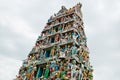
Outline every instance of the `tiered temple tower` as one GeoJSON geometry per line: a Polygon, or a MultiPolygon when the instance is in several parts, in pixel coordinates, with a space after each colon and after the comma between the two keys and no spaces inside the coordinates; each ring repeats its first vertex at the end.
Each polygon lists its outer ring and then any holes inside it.
{"type": "Polygon", "coordinates": [[[89,51],[86,42],[86,36],[84,32],[84,28],[81,10],[81,3],[79,3],[73,7],[69,9],[67,9],[63,6],[62,6],[60,11],[49,18],[43,30],[37,40],[34,47],[33,48],[26,59],[24,61],[22,66],[19,71],[19,73],[16,79],[17,80],[93,80],[93,76],[92,74],[93,70],[91,64],[90,66],[89,57],[89,51]]]}

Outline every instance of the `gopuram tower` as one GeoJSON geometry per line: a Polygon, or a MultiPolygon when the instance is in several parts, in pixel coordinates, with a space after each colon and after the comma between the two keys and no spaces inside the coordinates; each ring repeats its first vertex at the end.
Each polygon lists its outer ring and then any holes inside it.
{"type": "Polygon", "coordinates": [[[83,18],[81,11],[81,3],[78,3],[78,4],[69,9],[65,8],[65,6],[62,6],[60,10],[55,14],[49,18],[44,28],[36,41],[36,42],[33,48],[28,55],[28,57],[23,61],[23,65],[20,68],[18,75],[15,80],[93,80],[93,73],[92,75],[93,69],[91,65],[90,66],[89,57],[89,51],[87,45],[86,36],[84,31],[83,18]]]}

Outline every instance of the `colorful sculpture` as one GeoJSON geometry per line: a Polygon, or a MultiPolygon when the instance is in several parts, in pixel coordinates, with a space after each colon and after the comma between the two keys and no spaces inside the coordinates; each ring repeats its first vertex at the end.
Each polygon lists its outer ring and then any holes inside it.
{"type": "Polygon", "coordinates": [[[35,45],[28,56],[28,57],[24,62],[19,72],[18,76],[16,76],[16,80],[93,80],[93,74],[92,76],[93,70],[91,64],[90,66],[89,57],[89,52],[86,41],[87,41],[86,34],[85,36],[82,18],[81,8],[81,4],[79,2],[78,4],[73,7],[74,8],[66,9],[63,5],[62,8],[60,11],[49,18],[47,23],[46,23],[45,27],[39,36],[36,42],[35,41],[35,45]]]}

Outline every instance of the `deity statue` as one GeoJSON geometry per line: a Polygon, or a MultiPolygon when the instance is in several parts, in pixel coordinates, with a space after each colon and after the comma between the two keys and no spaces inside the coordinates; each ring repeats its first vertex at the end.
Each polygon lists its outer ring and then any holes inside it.
{"type": "Polygon", "coordinates": [[[60,57],[63,58],[65,57],[65,53],[63,51],[61,47],[60,52],[60,57]]]}
{"type": "Polygon", "coordinates": [[[46,68],[44,74],[44,79],[47,79],[49,76],[49,71],[50,73],[49,66],[50,65],[46,65],[46,68]]]}
{"type": "Polygon", "coordinates": [[[43,71],[41,67],[39,67],[36,75],[36,79],[39,80],[40,76],[41,77],[43,73],[43,71]]]}
{"type": "Polygon", "coordinates": [[[78,51],[76,45],[75,44],[75,42],[71,48],[72,52],[72,56],[74,54],[77,54],[78,51]]]}
{"type": "Polygon", "coordinates": [[[75,59],[72,63],[71,68],[71,79],[74,79],[75,77],[77,67],[75,59]]]}
{"type": "Polygon", "coordinates": [[[55,38],[55,42],[59,41],[60,39],[60,38],[59,34],[56,34],[55,38]]]}
{"type": "Polygon", "coordinates": [[[53,58],[55,54],[55,45],[51,50],[50,54],[53,58]]]}
{"type": "Polygon", "coordinates": [[[44,51],[45,50],[41,49],[39,58],[42,59],[45,57],[44,52],[44,51]]]}
{"type": "Polygon", "coordinates": [[[68,33],[68,41],[69,43],[72,39],[72,37],[71,33],[68,33]]]}

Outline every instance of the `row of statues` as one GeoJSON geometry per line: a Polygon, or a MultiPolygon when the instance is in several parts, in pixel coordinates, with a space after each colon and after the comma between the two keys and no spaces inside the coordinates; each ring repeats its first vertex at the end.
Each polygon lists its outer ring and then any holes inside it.
{"type": "Polygon", "coordinates": [[[82,5],[83,4],[79,3],[77,5],[69,9],[65,9],[67,8],[64,6],[62,6],[60,11],[56,14],[53,15],[55,16],[51,16],[48,20],[48,24],[49,23],[52,21],[57,20],[55,19],[61,16],[67,15],[75,12],[80,12],[80,9],[82,5]]]}
{"type": "MultiPolygon", "coordinates": [[[[51,24],[46,24],[45,28],[44,28],[43,33],[41,34],[41,36],[45,36],[49,34],[52,34],[58,32],[58,31],[64,31],[64,30],[67,30],[70,29],[72,27],[78,28],[78,27],[82,27],[81,24],[83,24],[82,20],[77,15],[75,15],[75,13],[74,14],[72,14],[72,17],[66,18],[65,17],[62,17],[60,18],[61,19],[63,20],[65,19],[65,20],[67,20],[67,22],[65,22],[63,21],[63,23],[61,22],[61,20],[57,20],[57,21],[55,21],[55,22],[53,21],[53,22],[51,22],[51,24]],[[74,23],[73,21],[75,21],[74,23]],[[64,19],[61,18],[64,18],[64,19]],[[57,25],[56,25],[57,24],[57,25]],[[47,30],[46,30],[47,29],[47,30]],[[45,30],[46,30],[46,31],[45,30]]],[[[68,16],[71,16],[71,15],[68,15],[68,16]]]]}
{"type": "MultiPolygon", "coordinates": [[[[80,45],[79,47],[77,46],[76,45],[74,42],[73,46],[69,45],[67,45],[60,47],[59,45],[55,46],[54,46],[50,49],[49,50],[41,49],[39,50],[37,54],[39,54],[39,57],[40,59],[44,57],[45,58],[49,57],[48,56],[47,54],[49,51],[49,56],[51,57],[58,56],[56,57],[61,57],[70,56],[74,54],[79,54],[77,53],[82,51],[80,50],[82,50],[80,45]]],[[[83,44],[84,48],[86,48],[88,47],[85,47],[83,44]]],[[[34,54],[33,53],[33,55],[34,55],[34,54]]]]}
{"type": "MultiPolygon", "coordinates": [[[[61,56],[62,60],[64,58],[66,62],[67,61],[68,61],[66,65],[67,65],[68,73],[72,74],[70,75],[69,76],[69,77],[67,80],[71,79],[70,78],[78,78],[79,71],[80,66],[77,65],[80,65],[85,64],[83,65],[88,71],[90,70],[91,72],[91,67],[88,61],[89,61],[88,50],[88,48],[84,46],[82,46],[78,48],[77,48],[75,44],[70,48],[70,45],[67,45],[69,46],[65,48],[67,49],[62,49],[62,50],[57,52],[60,52],[62,54],[61,56]],[[71,62],[73,58],[74,60],[74,61],[71,65],[70,60],[71,62]],[[65,54],[66,53],[60,51],[65,51],[67,53],[66,57],[65,54]],[[75,68],[79,67],[78,68],[78,69],[75,68]],[[80,64],[75,64],[78,63],[80,64]],[[64,56],[62,55],[64,54],[64,56]],[[71,56],[72,55],[74,56],[71,56]],[[74,74],[74,77],[73,76],[74,74]],[[76,74],[76,77],[75,76],[76,74]]],[[[44,70],[44,74],[41,74],[41,76],[39,77],[43,78],[41,77],[46,78],[47,78],[51,75],[52,75],[53,73],[55,78],[55,74],[59,74],[55,71],[58,71],[59,73],[59,69],[61,72],[60,67],[61,66],[62,68],[65,64],[65,62],[61,62],[60,64],[57,60],[59,58],[53,58],[53,60],[49,62],[47,62],[46,69],[44,70]],[[50,72],[50,70],[51,70],[54,72],[50,74],[49,72],[50,72]],[[44,75],[44,77],[42,76],[43,75],[44,75]]],[[[58,48],[53,47],[51,50],[51,56],[54,56],[56,51],[54,50],[58,48]]],[[[41,52],[40,54],[39,59],[43,59],[44,57],[44,50],[39,51],[41,52]]],[[[28,72],[31,71],[31,67],[29,67],[28,72]]],[[[82,71],[80,71],[81,73],[81,75],[79,75],[79,78],[82,74],[82,71]]],[[[66,78],[66,76],[65,76],[61,78],[66,78]]],[[[32,61],[33,55],[31,58],[32,62],[33,60],[32,61]]],[[[61,79],[60,76],[59,79],[61,79]]],[[[30,59],[29,57],[28,59],[30,59]]],[[[81,70],[83,70],[82,68],[81,70]]],[[[38,73],[40,73],[39,71],[38,73]]],[[[67,76],[67,73],[66,74],[67,76]]]]}
{"type": "MultiPolygon", "coordinates": [[[[72,54],[77,57],[75,58],[76,57],[70,58],[61,58],[61,60],[58,60],[58,58],[54,58],[52,61],[48,61],[45,66],[47,67],[43,67],[34,65],[29,65],[27,69],[26,70],[24,69],[20,68],[25,71],[22,72],[27,74],[23,75],[23,76],[27,76],[24,78],[27,78],[31,80],[40,80],[38,79],[42,80],[40,79],[47,80],[63,80],[61,79],[68,80],[92,80],[92,72],[93,70],[91,65],[90,67],[88,52],[83,50],[80,53],[80,50],[78,54],[75,50],[77,49],[73,49],[73,50],[72,54]],[[78,58],[79,58],[79,60],[75,59],[78,58]],[[84,79],[85,78],[87,79],[84,79]]],[[[41,58],[43,58],[42,56],[41,58]]],[[[21,72],[23,71],[19,71],[21,72]]],[[[21,74],[23,73],[19,73],[21,74]]]]}
{"type": "MultiPolygon", "coordinates": [[[[86,36],[81,35],[82,33],[81,34],[73,29],[72,31],[64,33],[65,34],[58,34],[51,36],[47,37],[43,40],[39,40],[41,41],[37,40],[34,48],[41,47],[46,47],[50,46],[55,43],[57,43],[61,45],[63,43],[68,43],[72,41],[73,41],[79,46],[80,45],[84,45],[86,42],[86,36]]],[[[84,33],[83,32],[83,34],[84,34],[84,33]]]]}

